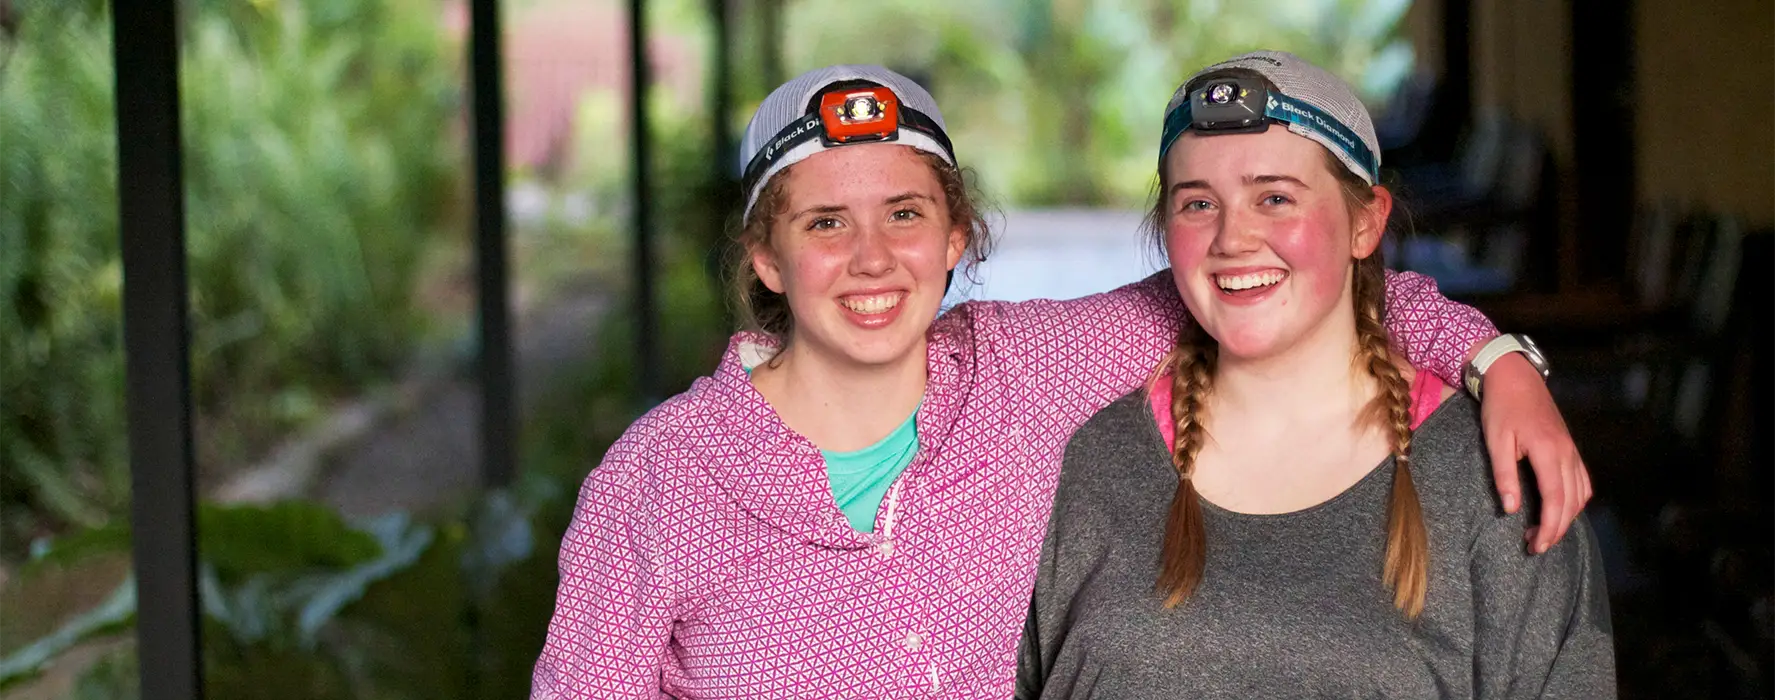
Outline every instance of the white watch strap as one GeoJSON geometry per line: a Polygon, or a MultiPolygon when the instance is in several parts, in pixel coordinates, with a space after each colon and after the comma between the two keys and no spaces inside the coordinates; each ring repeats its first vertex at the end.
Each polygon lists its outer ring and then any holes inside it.
{"type": "Polygon", "coordinates": [[[1473,362],[1480,375],[1489,370],[1490,366],[1505,355],[1514,352],[1522,352],[1527,351],[1527,347],[1522,344],[1514,334],[1505,334],[1493,339],[1483,346],[1473,362]]]}
{"type": "Polygon", "coordinates": [[[1463,377],[1469,394],[1476,399],[1481,398],[1483,374],[1499,359],[1512,352],[1522,352],[1526,353],[1530,350],[1514,334],[1505,334],[1488,341],[1480,350],[1470,364],[1463,377]]]}

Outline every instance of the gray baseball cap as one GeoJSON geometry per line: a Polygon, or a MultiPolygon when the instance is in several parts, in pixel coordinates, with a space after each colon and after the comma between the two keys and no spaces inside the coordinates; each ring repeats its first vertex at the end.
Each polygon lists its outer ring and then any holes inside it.
{"type": "Polygon", "coordinates": [[[1378,180],[1381,153],[1372,118],[1351,87],[1337,76],[1293,54],[1277,51],[1257,51],[1209,66],[1196,73],[1178,89],[1167,106],[1160,151],[1160,162],[1184,130],[1195,128],[1206,133],[1255,131],[1274,123],[1285,124],[1290,131],[1324,145],[1353,172],[1373,186],[1378,180]],[[1256,74],[1269,83],[1260,104],[1250,104],[1243,123],[1224,118],[1235,112],[1241,92],[1237,78],[1242,74],[1256,74]]]}
{"type": "Polygon", "coordinates": [[[957,165],[940,111],[931,95],[914,81],[884,67],[871,65],[837,65],[811,70],[779,86],[760,104],[747,127],[740,149],[738,165],[747,197],[744,214],[748,216],[766,182],[779,171],[818,152],[855,143],[890,141],[937,155],[953,166],[957,165]],[[878,138],[847,142],[833,140],[823,125],[819,109],[821,97],[835,87],[850,88],[868,84],[888,89],[897,101],[897,128],[878,138]]]}

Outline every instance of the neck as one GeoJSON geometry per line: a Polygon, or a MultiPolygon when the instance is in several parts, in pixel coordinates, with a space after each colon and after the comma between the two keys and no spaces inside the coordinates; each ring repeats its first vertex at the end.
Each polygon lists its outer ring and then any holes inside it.
{"type": "Polygon", "coordinates": [[[775,361],[761,364],[751,374],[751,382],[787,425],[824,451],[852,451],[876,443],[904,423],[922,400],[927,379],[926,344],[922,339],[906,356],[885,364],[857,364],[806,349],[802,344],[790,343],[775,361]]]}
{"type": "Polygon", "coordinates": [[[1227,414],[1264,417],[1265,422],[1288,424],[1307,416],[1324,416],[1332,411],[1358,414],[1378,390],[1366,369],[1354,365],[1357,343],[1353,313],[1333,314],[1295,343],[1280,351],[1263,357],[1238,357],[1222,352],[1217,361],[1212,402],[1227,414]]]}

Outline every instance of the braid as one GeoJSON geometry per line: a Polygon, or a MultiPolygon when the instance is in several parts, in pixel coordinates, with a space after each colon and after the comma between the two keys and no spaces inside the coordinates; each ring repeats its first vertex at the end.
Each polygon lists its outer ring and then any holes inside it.
{"type": "Polygon", "coordinates": [[[1206,439],[1204,405],[1212,389],[1212,380],[1218,354],[1218,344],[1195,323],[1187,323],[1171,356],[1172,416],[1175,422],[1173,463],[1178,475],[1178,485],[1171,504],[1161,551],[1160,572],[1156,588],[1165,598],[1165,607],[1173,608],[1185,601],[1201,581],[1205,568],[1206,543],[1199,499],[1193,481],[1196,459],[1206,439]]]}
{"type": "Polygon", "coordinates": [[[1380,423],[1391,429],[1395,470],[1388,510],[1388,534],[1382,580],[1394,593],[1395,605],[1410,618],[1416,618],[1426,605],[1428,572],[1428,537],[1411,472],[1410,386],[1394,363],[1383,316],[1385,303],[1383,268],[1378,254],[1357,262],[1353,290],[1356,304],[1357,362],[1379,383],[1381,391],[1366,410],[1364,424],[1380,423]]]}

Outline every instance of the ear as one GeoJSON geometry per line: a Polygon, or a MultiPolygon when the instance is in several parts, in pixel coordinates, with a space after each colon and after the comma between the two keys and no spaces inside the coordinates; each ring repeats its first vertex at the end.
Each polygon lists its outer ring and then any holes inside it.
{"type": "Polygon", "coordinates": [[[764,285],[773,292],[780,294],[784,294],[783,277],[775,252],[766,241],[752,245],[750,250],[751,262],[755,272],[764,285]]]}
{"type": "Polygon", "coordinates": [[[947,243],[947,268],[952,271],[956,268],[965,252],[967,244],[967,228],[963,225],[955,225],[950,231],[947,243]]]}
{"type": "Polygon", "coordinates": [[[1385,186],[1372,186],[1375,197],[1373,201],[1356,214],[1352,243],[1352,256],[1357,259],[1364,259],[1372,255],[1381,241],[1393,203],[1391,193],[1385,186]]]}

